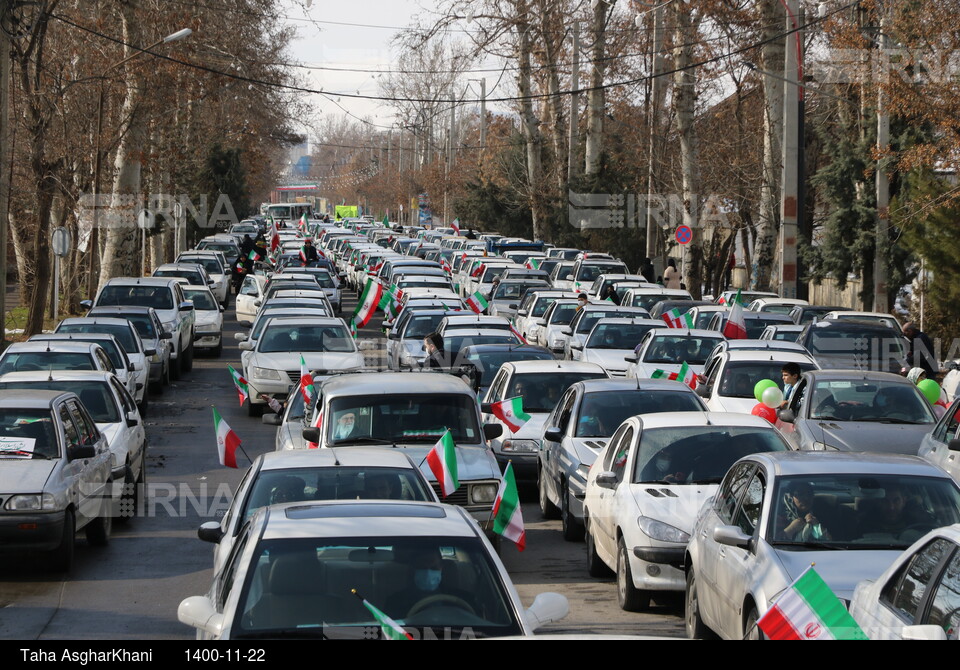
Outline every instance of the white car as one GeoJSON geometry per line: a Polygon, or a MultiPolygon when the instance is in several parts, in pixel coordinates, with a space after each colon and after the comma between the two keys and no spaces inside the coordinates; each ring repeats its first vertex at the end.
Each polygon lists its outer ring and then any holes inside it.
{"type": "Polygon", "coordinates": [[[682,568],[685,548],[703,503],[715,495],[721,480],[731,465],[749,453],[790,451],[789,445],[771,425],[759,417],[699,412],[667,413],[636,415],[624,421],[611,438],[589,471],[584,506],[587,535],[588,569],[592,577],[604,576],[608,569],[617,572],[618,603],[623,610],[636,611],[647,609],[651,598],[656,592],[685,590],[685,576],[682,568]]]}
{"type": "Polygon", "coordinates": [[[214,574],[220,572],[242,527],[258,509],[272,504],[329,500],[375,499],[439,502],[437,495],[415,463],[403,451],[379,449],[372,447],[354,447],[336,451],[327,449],[272,452],[258,456],[248,469],[236,491],[230,506],[221,521],[206,522],[199,527],[198,535],[201,540],[214,543],[214,574]]]}
{"type": "Polygon", "coordinates": [[[571,356],[573,360],[596,363],[605,369],[614,377],[625,377],[628,366],[628,358],[632,359],[636,347],[649,330],[663,327],[663,320],[640,318],[605,318],[596,322],[583,344],[571,344],[571,356]]]}
{"type": "Polygon", "coordinates": [[[717,344],[725,339],[722,334],[709,330],[661,328],[649,331],[637,349],[636,362],[630,364],[627,371],[627,377],[650,378],[656,370],[662,370],[668,373],[677,373],[685,362],[697,374],[701,374],[707,357],[717,344]]]}
{"type": "Polygon", "coordinates": [[[183,287],[184,294],[187,299],[193,302],[196,315],[196,339],[194,345],[196,349],[204,351],[209,350],[214,357],[220,357],[222,350],[223,308],[209,288],[188,285],[183,287]]]}
{"type": "Polygon", "coordinates": [[[575,299],[562,299],[557,300],[549,306],[543,316],[533,321],[537,328],[534,339],[534,343],[549,349],[556,354],[562,354],[564,349],[565,337],[561,332],[569,327],[570,322],[578,312],[579,302],[575,299]]]}
{"type": "Polygon", "coordinates": [[[960,639],[960,525],[954,524],[930,532],[905,551],[884,573],[874,580],[865,580],[858,584],[850,604],[850,613],[870,640],[929,640],[960,639]]]}
{"type": "Polygon", "coordinates": [[[557,594],[540,594],[529,609],[525,609],[502,562],[476,523],[461,508],[437,503],[409,502],[336,501],[277,505],[259,509],[240,533],[222,571],[215,575],[208,595],[188,597],[178,607],[178,620],[197,629],[200,639],[254,639],[288,637],[325,639],[387,636],[364,600],[397,623],[410,639],[475,638],[529,635],[543,624],[564,618],[569,608],[566,598],[557,594]],[[418,572],[431,575],[430,583],[416,576],[418,572]]]}
{"type": "Polygon", "coordinates": [[[850,311],[849,310],[828,312],[822,316],[820,320],[852,320],[863,321],[880,324],[891,328],[902,333],[902,326],[899,320],[893,315],[888,313],[857,311],[850,311]]]}
{"type": "Polygon", "coordinates": [[[783,391],[782,369],[784,364],[791,362],[796,363],[802,372],[820,369],[815,360],[807,354],[781,351],[767,352],[733,350],[723,354],[705,371],[706,383],[698,385],[696,391],[706,402],[711,411],[722,412],[750,413],[757,403],[754,393],[754,388],[759,381],[768,379],[773,381],[783,391]]]}
{"type": "Polygon", "coordinates": [[[613,318],[649,318],[649,312],[641,308],[621,307],[606,301],[598,303],[591,303],[581,308],[572,318],[569,327],[560,331],[560,335],[564,340],[564,358],[572,361],[572,346],[583,344],[595,324],[602,319],[613,318]]]}
{"type": "Polygon", "coordinates": [[[532,344],[538,340],[537,334],[541,326],[536,321],[542,317],[550,306],[558,300],[563,299],[576,300],[576,293],[552,290],[538,290],[528,292],[518,306],[518,310],[514,321],[517,331],[532,344]]]}
{"type": "Polygon", "coordinates": [[[265,290],[267,282],[267,278],[262,275],[258,275],[248,274],[243,281],[237,294],[236,299],[236,318],[239,323],[247,323],[252,324],[257,313],[258,307],[255,303],[262,300],[265,290]]]}
{"type": "Polygon", "coordinates": [[[286,398],[292,387],[300,382],[301,356],[308,370],[321,371],[314,379],[318,381],[335,372],[356,371],[364,369],[364,359],[343,320],[338,318],[323,317],[319,318],[296,318],[272,319],[267,322],[255,347],[249,342],[240,343],[241,350],[251,351],[252,355],[243,362],[244,374],[249,386],[248,412],[252,416],[259,415],[266,402],[258,396],[263,394],[282,399],[286,398]]]}
{"type": "Polygon", "coordinates": [[[793,308],[798,305],[809,305],[808,301],[800,299],[774,298],[758,298],[749,303],[746,308],[748,311],[767,312],[771,312],[789,315],[793,308]]]}
{"type": "Polygon", "coordinates": [[[180,254],[177,259],[177,263],[190,263],[202,266],[213,282],[210,288],[218,301],[226,309],[229,305],[230,291],[230,279],[229,270],[225,264],[221,253],[212,251],[202,251],[194,250],[180,254]]]}

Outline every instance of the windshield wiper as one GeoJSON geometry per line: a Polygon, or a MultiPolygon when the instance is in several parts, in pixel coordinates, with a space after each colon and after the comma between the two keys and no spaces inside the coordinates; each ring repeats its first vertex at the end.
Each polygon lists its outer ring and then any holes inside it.
{"type": "Polygon", "coordinates": [[[708,478],[700,479],[689,482],[692,484],[697,484],[701,485],[706,484],[717,484],[722,481],[722,477],[712,477],[708,478]]]}
{"type": "Polygon", "coordinates": [[[859,420],[863,422],[876,422],[888,424],[913,425],[918,425],[926,423],[922,421],[914,421],[902,419],[886,418],[867,418],[859,420]]]}
{"type": "Polygon", "coordinates": [[[325,633],[322,626],[318,626],[313,628],[306,628],[289,630],[274,630],[258,632],[253,632],[237,634],[232,635],[233,639],[314,639],[318,638],[326,640],[329,639],[325,633]]]}
{"type": "Polygon", "coordinates": [[[357,437],[353,438],[346,438],[338,440],[335,440],[331,443],[335,445],[354,444],[379,444],[396,446],[395,442],[396,441],[370,437],[357,437]]]}
{"type": "Polygon", "coordinates": [[[810,541],[775,541],[772,546],[786,546],[807,548],[816,549],[836,550],[847,549],[848,545],[829,544],[824,542],[810,541]]]}
{"type": "Polygon", "coordinates": [[[23,450],[4,450],[0,452],[0,456],[7,455],[16,455],[21,456],[28,455],[32,457],[36,457],[40,458],[44,460],[50,460],[50,457],[46,455],[39,452],[34,452],[23,450]]]}

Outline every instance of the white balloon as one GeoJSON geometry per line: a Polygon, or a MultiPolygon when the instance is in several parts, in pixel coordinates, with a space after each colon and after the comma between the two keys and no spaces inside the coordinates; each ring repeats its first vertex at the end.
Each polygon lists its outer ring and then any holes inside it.
{"type": "Polygon", "coordinates": [[[783,394],[779,387],[774,386],[764,390],[761,402],[768,407],[775,409],[781,405],[784,399],[783,394]]]}

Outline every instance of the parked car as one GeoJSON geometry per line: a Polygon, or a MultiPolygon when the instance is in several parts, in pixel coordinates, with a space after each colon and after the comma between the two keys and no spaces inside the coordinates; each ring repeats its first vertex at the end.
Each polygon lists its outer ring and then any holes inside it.
{"type": "Polygon", "coordinates": [[[571,344],[571,356],[573,360],[597,363],[603,367],[613,376],[625,377],[627,373],[628,360],[632,360],[636,348],[647,333],[654,329],[663,327],[663,320],[641,318],[604,318],[596,322],[583,344],[571,344]]]}
{"type": "Polygon", "coordinates": [[[885,325],[857,321],[823,320],[808,325],[798,338],[798,343],[804,346],[824,369],[861,370],[887,372],[897,374],[907,365],[908,340],[897,330],[885,325]]]}
{"type": "Polygon", "coordinates": [[[193,302],[196,316],[196,333],[197,338],[194,343],[195,348],[204,351],[209,351],[215,357],[219,358],[222,352],[223,308],[209,288],[188,285],[183,287],[184,297],[193,302]]]}
{"type": "Polygon", "coordinates": [[[628,366],[626,374],[629,377],[650,378],[658,369],[670,373],[679,372],[684,363],[688,364],[695,374],[701,374],[705,363],[711,351],[724,339],[722,334],[709,330],[691,330],[671,328],[661,328],[649,331],[637,347],[635,360],[628,366]]]}
{"type": "Polygon", "coordinates": [[[782,368],[787,363],[796,363],[802,372],[819,369],[815,361],[805,353],[782,351],[769,352],[733,349],[719,355],[704,371],[705,383],[698,385],[696,391],[705,401],[710,410],[716,412],[736,412],[749,414],[757,402],[754,392],[755,385],[762,380],[772,380],[782,392],[783,390],[782,368]]]}
{"type": "Polygon", "coordinates": [[[128,306],[116,307],[95,307],[88,311],[87,316],[92,317],[118,318],[125,319],[133,325],[142,343],[144,354],[149,362],[148,382],[150,391],[161,394],[164,386],[169,385],[170,379],[170,361],[173,335],[164,330],[162,322],[154,309],[150,307],[128,306]]]}

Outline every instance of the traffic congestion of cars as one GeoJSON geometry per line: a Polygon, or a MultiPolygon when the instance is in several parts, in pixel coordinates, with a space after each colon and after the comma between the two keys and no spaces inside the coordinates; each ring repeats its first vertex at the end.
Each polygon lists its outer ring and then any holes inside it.
{"type": "Polygon", "coordinates": [[[528,636],[569,614],[566,597],[545,591],[525,608],[499,554],[519,541],[494,520],[516,482],[521,502],[537,502],[543,519],[559,519],[558,535],[582,549],[584,576],[616,581],[615,608],[638,613],[674,596],[689,638],[761,638],[759,622],[811,564],[870,637],[890,639],[958,639],[960,622],[960,402],[918,383],[912,342],[896,317],[736,290],[696,301],[686,289],[667,289],[609,255],[484,233],[391,226],[360,218],[337,221],[311,219],[282,229],[254,221],[204,240],[149,276],[107,281],[81,318],[67,318],[53,332],[11,345],[0,356],[0,536],[3,552],[38,554],[52,570],[70,573],[78,530],[96,547],[109,543],[113,521],[141,522],[124,514],[146,490],[149,398],[190,372],[195,356],[225,357],[224,320],[239,322],[239,360],[224,360],[222,397],[238,391],[250,420],[276,429],[273,451],[252,459],[223,517],[200,525],[197,540],[214,545],[207,592],[184,593],[176,617],[201,639],[350,638],[362,626],[416,638],[528,636]],[[432,456],[450,439],[455,491],[432,456]],[[383,335],[368,337],[375,322],[383,335]]]}

